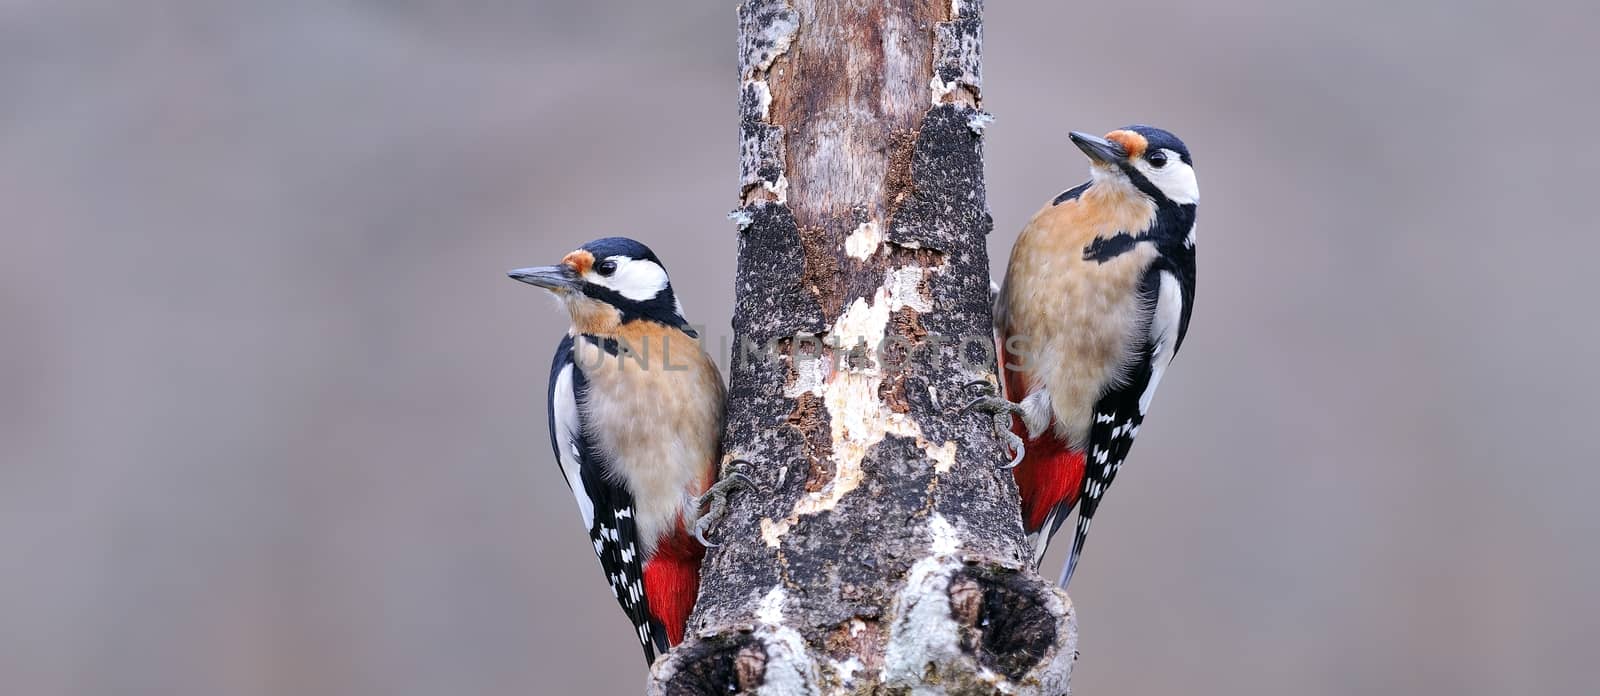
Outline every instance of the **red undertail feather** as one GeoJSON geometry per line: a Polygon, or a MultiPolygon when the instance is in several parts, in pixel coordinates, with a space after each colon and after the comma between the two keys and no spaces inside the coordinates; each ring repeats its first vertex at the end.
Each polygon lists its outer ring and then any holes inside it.
{"type": "MultiPolygon", "coordinates": [[[[1026,427],[1019,418],[1014,418],[1012,431],[1025,441],[1024,460],[1012,471],[1021,495],[1021,510],[1026,532],[1030,534],[1040,532],[1050,514],[1059,504],[1070,510],[1081,493],[1086,461],[1084,452],[1072,450],[1054,434],[1053,427],[1047,428],[1036,438],[1029,438],[1026,427]]],[[[1005,368],[1006,398],[1019,402],[1026,393],[1026,379],[1021,371],[1005,368]]],[[[1003,346],[999,348],[1001,364],[1005,366],[1009,362],[1003,346]]]]}
{"type": "Polygon", "coordinates": [[[1012,471],[1021,495],[1021,509],[1026,531],[1030,534],[1041,531],[1050,512],[1060,505],[1070,509],[1080,493],[1085,469],[1085,457],[1083,452],[1069,450],[1064,443],[1047,431],[1038,438],[1026,440],[1024,460],[1012,471]]]}
{"type": "Polygon", "coordinates": [[[698,591],[699,573],[705,550],[685,529],[680,519],[677,529],[659,543],[653,555],[643,568],[643,583],[650,614],[664,626],[670,643],[675,646],[683,640],[687,618],[694,606],[698,591]]]}

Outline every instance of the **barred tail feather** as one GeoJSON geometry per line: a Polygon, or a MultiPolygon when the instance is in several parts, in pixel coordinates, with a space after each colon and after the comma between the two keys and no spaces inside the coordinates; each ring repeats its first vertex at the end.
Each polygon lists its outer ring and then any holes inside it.
{"type": "Polygon", "coordinates": [[[1036,570],[1043,561],[1053,536],[1048,530],[1054,526],[1054,515],[1051,515],[1040,529],[1029,532],[1026,540],[1033,550],[1033,566],[1036,570]]]}
{"type": "Polygon", "coordinates": [[[1075,531],[1072,548],[1058,581],[1058,585],[1063,589],[1068,586],[1082,551],[1092,519],[1091,516],[1080,515],[1075,531]]]}

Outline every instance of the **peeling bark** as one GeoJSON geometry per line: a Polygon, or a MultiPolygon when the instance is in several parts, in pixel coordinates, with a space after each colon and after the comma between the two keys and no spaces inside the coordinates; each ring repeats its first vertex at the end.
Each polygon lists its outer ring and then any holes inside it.
{"type": "Polygon", "coordinates": [[[1066,694],[1075,651],[1076,629],[1069,598],[1029,569],[1015,487],[988,419],[962,414],[968,381],[995,379],[985,238],[991,228],[983,184],[982,133],[991,118],[981,110],[981,0],[747,0],[740,8],[740,207],[730,215],[740,230],[726,460],[744,459],[759,491],[735,496],[703,566],[701,592],[686,642],[656,662],[649,693],[673,696],[700,694],[1066,694]]]}

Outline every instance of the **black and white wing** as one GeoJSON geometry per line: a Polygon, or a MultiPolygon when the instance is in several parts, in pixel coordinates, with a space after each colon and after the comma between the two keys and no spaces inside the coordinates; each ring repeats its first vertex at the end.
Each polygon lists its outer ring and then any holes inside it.
{"type": "Polygon", "coordinates": [[[583,406],[587,385],[584,374],[573,358],[573,338],[567,335],[559,345],[552,366],[549,389],[549,424],[553,448],[563,476],[573,494],[603,571],[614,595],[633,626],[649,663],[653,663],[658,652],[665,652],[669,647],[666,634],[658,622],[652,622],[643,583],[642,565],[633,498],[627,489],[608,480],[602,455],[586,435],[583,425],[583,406]]]}
{"type": "Polygon", "coordinates": [[[1100,501],[1128,455],[1162,376],[1178,349],[1186,332],[1193,294],[1192,252],[1184,269],[1181,258],[1177,264],[1157,264],[1147,271],[1140,288],[1140,298],[1149,309],[1139,353],[1128,370],[1126,381],[1102,396],[1096,403],[1087,446],[1082,492],[1078,502],[1078,520],[1071,551],[1060,580],[1063,587],[1069,582],[1083,548],[1087,533],[1100,501]]]}

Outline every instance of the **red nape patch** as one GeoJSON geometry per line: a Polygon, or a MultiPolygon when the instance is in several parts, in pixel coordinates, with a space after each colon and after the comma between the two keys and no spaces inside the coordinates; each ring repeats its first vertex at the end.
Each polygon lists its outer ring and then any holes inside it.
{"type": "Polygon", "coordinates": [[[694,605],[698,589],[698,573],[706,550],[688,533],[680,520],[676,530],[659,543],[652,558],[643,567],[643,585],[651,616],[665,627],[671,646],[679,644],[684,636],[687,618],[694,605]]]}
{"type": "MultiPolygon", "coordinates": [[[[1026,531],[1031,534],[1040,530],[1050,512],[1059,504],[1073,505],[1080,493],[1085,471],[1085,453],[1070,450],[1063,441],[1057,438],[1051,426],[1037,438],[1029,440],[1026,428],[1019,418],[1013,418],[1013,432],[1025,440],[1024,460],[1012,471],[1021,495],[1021,508],[1026,531]]],[[[1000,362],[1005,373],[1006,397],[1018,402],[1027,392],[1025,375],[1022,371],[1005,368],[1009,361],[1003,345],[999,349],[1000,362]]],[[[1026,366],[1020,360],[1017,365],[1026,366]]]]}

